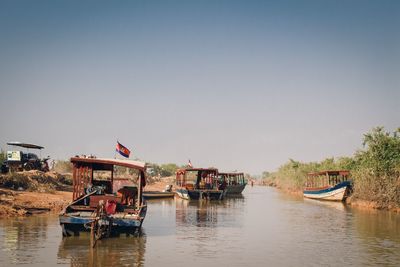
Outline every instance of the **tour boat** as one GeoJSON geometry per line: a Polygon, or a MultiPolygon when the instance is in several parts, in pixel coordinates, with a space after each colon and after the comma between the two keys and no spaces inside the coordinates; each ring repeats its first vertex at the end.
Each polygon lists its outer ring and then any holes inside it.
{"type": "Polygon", "coordinates": [[[176,173],[176,183],[177,187],[176,192],[179,197],[184,199],[199,200],[205,199],[210,200],[221,200],[225,197],[226,190],[224,190],[223,185],[218,183],[218,170],[215,168],[187,168],[185,169],[178,169],[176,173]]]}
{"type": "Polygon", "coordinates": [[[314,199],[324,200],[339,201],[343,201],[349,194],[352,188],[352,184],[349,178],[349,171],[341,170],[343,171],[324,171],[313,173],[309,173],[307,177],[306,186],[303,192],[304,197],[314,199]]]}
{"type": "Polygon", "coordinates": [[[70,159],[73,165],[73,197],[72,201],[60,215],[59,217],[62,228],[63,236],[78,235],[80,231],[95,231],[97,235],[102,235],[105,231],[109,234],[118,233],[134,234],[141,227],[147,211],[147,206],[143,196],[143,189],[146,183],[146,179],[145,175],[146,169],[145,163],[129,160],[97,158],[84,156],[80,157],[77,156],[70,159]]]}
{"type": "Polygon", "coordinates": [[[226,185],[226,194],[229,195],[241,194],[247,184],[243,173],[238,173],[235,172],[231,173],[219,173],[219,179],[221,183],[225,183],[226,185]]]}

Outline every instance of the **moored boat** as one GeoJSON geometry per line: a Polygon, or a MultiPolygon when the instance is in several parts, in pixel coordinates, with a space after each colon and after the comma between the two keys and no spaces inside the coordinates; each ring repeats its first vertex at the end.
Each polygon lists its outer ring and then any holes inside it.
{"type": "Polygon", "coordinates": [[[90,231],[94,226],[99,231],[104,228],[109,234],[118,233],[132,234],[141,228],[144,219],[147,211],[147,205],[143,198],[143,189],[146,183],[145,175],[146,167],[144,163],[138,161],[87,157],[74,157],[70,159],[73,164],[73,197],[72,201],[60,215],[59,217],[63,232],[63,236],[78,235],[80,231],[90,231]]]}
{"type": "Polygon", "coordinates": [[[226,187],[226,194],[229,195],[234,195],[241,194],[247,184],[243,173],[239,173],[233,172],[231,173],[219,173],[219,180],[221,184],[224,183],[226,184],[225,189],[226,187]]]}
{"type": "Polygon", "coordinates": [[[177,187],[176,192],[178,196],[184,199],[201,200],[201,199],[214,200],[221,200],[224,198],[226,191],[221,184],[218,183],[218,170],[215,168],[189,168],[185,169],[178,169],[176,173],[176,183],[177,187]]]}
{"type": "Polygon", "coordinates": [[[352,185],[349,179],[349,171],[343,170],[339,171],[324,171],[313,173],[309,173],[306,182],[306,186],[303,191],[303,195],[308,198],[315,199],[324,200],[339,201],[343,201],[349,194],[351,190],[352,185]]]}
{"type": "Polygon", "coordinates": [[[176,195],[175,194],[174,192],[154,191],[144,191],[143,194],[144,198],[147,199],[167,198],[172,198],[176,195]]]}

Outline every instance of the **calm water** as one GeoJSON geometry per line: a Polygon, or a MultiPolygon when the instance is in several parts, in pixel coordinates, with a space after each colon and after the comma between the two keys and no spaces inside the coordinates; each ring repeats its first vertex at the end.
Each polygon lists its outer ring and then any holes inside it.
{"type": "Polygon", "coordinates": [[[149,202],[148,214],[144,223],[142,236],[111,238],[99,241],[95,249],[89,249],[89,236],[62,238],[57,216],[48,215],[25,218],[0,220],[0,266],[27,265],[32,266],[52,266],[56,265],[73,266],[191,266],[340,266],[344,265],[365,266],[400,266],[400,216],[394,213],[351,209],[344,206],[340,203],[330,203],[304,200],[283,194],[271,188],[261,187],[247,187],[242,198],[231,198],[219,203],[206,203],[190,202],[178,199],[149,202]]]}

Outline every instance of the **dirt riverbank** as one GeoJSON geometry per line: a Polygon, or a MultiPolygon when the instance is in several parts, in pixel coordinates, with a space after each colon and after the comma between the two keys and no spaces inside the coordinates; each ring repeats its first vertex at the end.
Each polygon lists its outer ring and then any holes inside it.
{"type": "Polygon", "coordinates": [[[0,217],[7,217],[29,215],[38,213],[49,212],[59,212],[71,201],[72,197],[72,192],[58,191],[52,193],[32,192],[18,191],[2,188],[0,188],[0,217]]]}

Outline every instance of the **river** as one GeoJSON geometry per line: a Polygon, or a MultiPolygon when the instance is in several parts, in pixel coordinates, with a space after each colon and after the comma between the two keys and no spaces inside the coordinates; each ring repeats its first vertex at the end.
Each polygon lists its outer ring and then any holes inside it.
{"type": "Polygon", "coordinates": [[[400,266],[400,215],[392,212],[359,209],[347,207],[340,203],[322,202],[307,200],[282,193],[272,188],[255,186],[246,188],[242,197],[229,198],[221,202],[210,203],[202,202],[191,202],[179,199],[149,201],[147,217],[144,221],[142,235],[135,237],[123,237],[100,240],[95,249],[90,249],[88,233],[77,237],[62,238],[57,215],[44,215],[22,218],[0,219],[0,266],[17,266],[24,265],[45,267],[58,265],[63,266],[235,266],[341,266],[345,265],[362,266],[400,266]]]}

